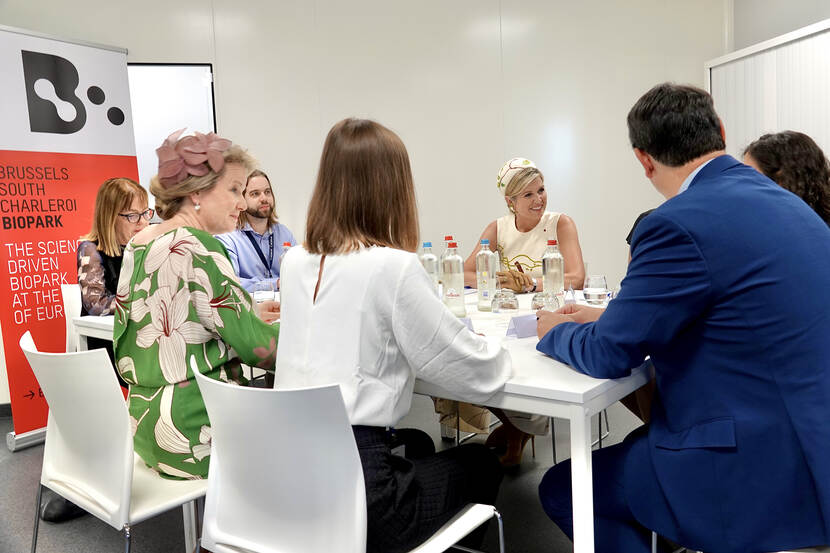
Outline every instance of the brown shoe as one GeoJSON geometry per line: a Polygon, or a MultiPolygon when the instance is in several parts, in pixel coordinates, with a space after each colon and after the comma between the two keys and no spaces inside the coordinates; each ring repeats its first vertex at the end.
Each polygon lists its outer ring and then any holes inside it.
{"type": "Polygon", "coordinates": [[[506,451],[499,459],[503,467],[508,468],[518,466],[521,462],[524,448],[528,441],[533,441],[534,457],[535,455],[535,439],[533,435],[525,433],[517,429],[513,428],[506,431],[508,437],[506,451]]]}
{"type": "Polygon", "coordinates": [[[506,450],[508,442],[508,431],[506,425],[500,425],[489,434],[485,442],[485,446],[498,450],[503,453],[506,450]]]}

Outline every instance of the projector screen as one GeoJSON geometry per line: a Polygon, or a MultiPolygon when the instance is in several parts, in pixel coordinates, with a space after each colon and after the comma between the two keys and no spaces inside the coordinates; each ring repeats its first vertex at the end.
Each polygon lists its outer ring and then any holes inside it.
{"type": "MultiPolygon", "coordinates": [[[[212,68],[211,64],[158,64],[130,63],[128,67],[129,84],[140,184],[149,190],[150,179],[157,173],[157,159],[155,150],[170,133],[182,128],[186,128],[185,134],[195,131],[206,133],[216,130],[215,123],[212,68]]],[[[154,199],[150,195],[150,205],[154,205],[154,199]]]]}

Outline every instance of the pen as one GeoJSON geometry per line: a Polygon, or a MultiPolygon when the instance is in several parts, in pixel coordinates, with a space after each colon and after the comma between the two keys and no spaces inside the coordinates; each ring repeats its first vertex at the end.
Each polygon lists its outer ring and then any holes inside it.
{"type": "MultiPolygon", "coordinates": [[[[519,261],[515,261],[514,263],[516,267],[519,272],[524,274],[524,271],[521,264],[520,265],[519,261]]],[[[536,286],[535,279],[532,280],[534,280],[534,284],[532,288],[532,289],[525,288],[524,291],[526,292],[530,291],[534,291],[536,290],[536,286]]]]}

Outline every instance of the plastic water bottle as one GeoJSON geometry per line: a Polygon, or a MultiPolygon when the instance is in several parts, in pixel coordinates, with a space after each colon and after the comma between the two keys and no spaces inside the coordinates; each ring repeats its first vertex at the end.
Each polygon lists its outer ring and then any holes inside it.
{"type": "Polygon", "coordinates": [[[449,242],[446,254],[443,258],[442,264],[443,284],[443,302],[449,308],[452,313],[458,317],[466,317],[466,312],[464,294],[464,283],[463,260],[457,253],[457,242],[449,242]]]}
{"type": "Polygon", "coordinates": [[[290,242],[287,241],[282,243],[283,249],[279,257],[279,265],[281,268],[282,262],[284,257],[292,246],[290,242]]]}
{"type": "Polygon", "coordinates": [[[448,253],[449,243],[453,241],[453,235],[445,235],[444,240],[445,246],[444,251],[441,252],[439,259],[439,282],[443,282],[443,264],[444,260],[448,253]]]}
{"type": "Polygon", "coordinates": [[[422,265],[432,281],[437,295],[439,289],[439,278],[438,271],[439,273],[438,259],[432,252],[432,243],[428,241],[423,243],[423,249],[419,258],[422,265]]]}
{"type": "Polygon", "coordinates": [[[557,240],[547,240],[547,247],[542,258],[543,282],[543,290],[547,293],[554,295],[561,299],[564,294],[564,261],[557,244],[557,240]]]}
{"type": "Polygon", "coordinates": [[[476,271],[476,277],[478,293],[478,311],[491,311],[493,298],[496,291],[496,273],[498,269],[498,262],[497,255],[489,249],[489,239],[481,239],[481,248],[475,259],[476,271]]]}
{"type": "MultiPolygon", "coordinates": [[[[290,242],[287,241],[282,243],[283,249],[278,259],[278,266],[280,270],[280,278],[282,275],[282,262],[285,256],[289,250],[292,246],[290,242]]],[[[279,278],[277,284],[277,289],[279,289],[279,278]]]]}

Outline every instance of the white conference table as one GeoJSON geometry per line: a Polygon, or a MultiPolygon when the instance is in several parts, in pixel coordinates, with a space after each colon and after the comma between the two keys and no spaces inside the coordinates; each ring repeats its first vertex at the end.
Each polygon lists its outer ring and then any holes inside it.
{"type": "MultiPolygon", "coordinates": [[[[475,331],[489,336],[504,336],[502,344],[510,353],[513,364],[513,374],[502,389],[483,405],[569,420],[574,521],[574,553],[594,553],[591,439],[591,417],[646,383],[651,375],[647,365],[634,369],[629,377],[613,380],[593,378],[580,373],[568,366],[536,351],[537,337],[512,338],[505,336],[511,317],[530,314],[530,294],[519,296],[520,311],[509,313],[477,312],[475,293],[465,295],[468,315],[475,331]]],[[[113,316],[83,316],[72,319],[79,337],[79,349],[87,349],[87,336],[112,340],[113,316]]],[[[417,380],[415,387],[416,393],[463,401],[465,399],[432,384],[417,380]]]]}

